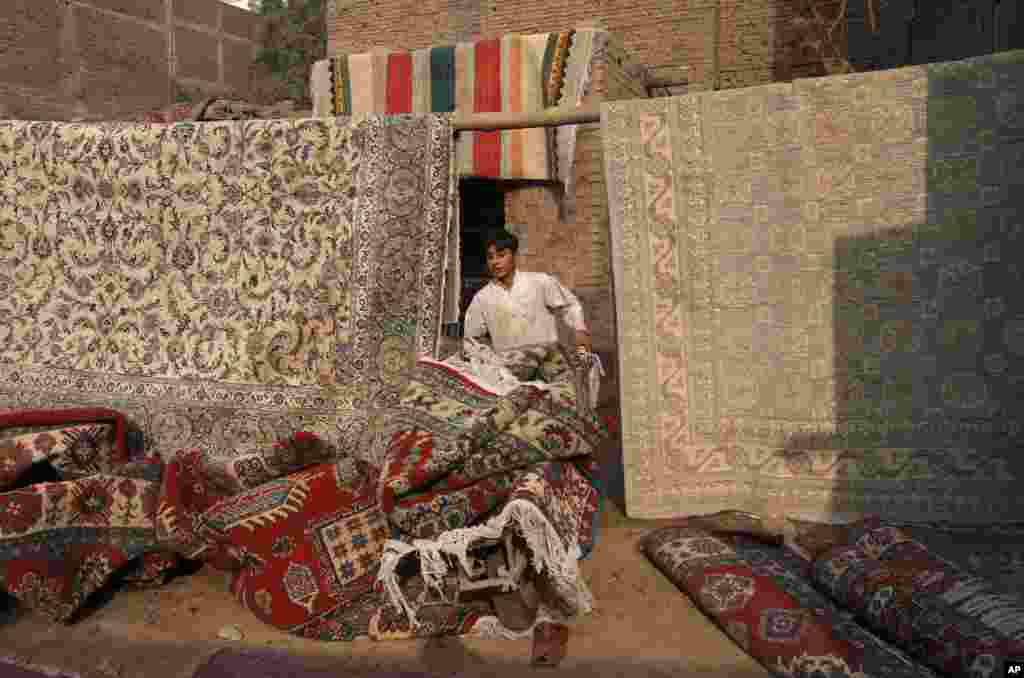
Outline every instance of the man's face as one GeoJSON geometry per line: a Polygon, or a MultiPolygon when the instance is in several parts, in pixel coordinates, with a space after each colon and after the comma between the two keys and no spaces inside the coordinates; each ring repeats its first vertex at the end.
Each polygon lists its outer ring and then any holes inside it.
{"type": "Polygon", "coordinates": [[[513,272],[515,269],[515,254],[509,249],[504,249],[498,250],[495,245],[490,245],[487,250],[487,262],[489,270],[492,276],[496,278],[501,279],[513,272]]]}

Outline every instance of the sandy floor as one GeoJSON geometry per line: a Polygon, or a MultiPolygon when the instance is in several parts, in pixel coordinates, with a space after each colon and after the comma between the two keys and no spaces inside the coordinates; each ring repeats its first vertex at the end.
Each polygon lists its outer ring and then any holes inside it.
{"type": "Polygon", "coordinates": [[[225,576],[209,567],[157,590],[123,590],[94,613],[71,627],[57,627],[28,615],[0,624],[0,654],[98,676],[185,678],[214,651],[228,645],[282,649],[304,656],[314,668],[345,668],[348,675],[376,668],[416,669],[442,675],[516,677],[537,672],[570,676],[679,676],[693,673],[760,678],[769,674],[735,646],[644,558],[638,547],[639,538],[655,524],[628,520],[612,502],[606,502],[595,554],[582,565],[595,597],[595,612],[574,628],[567,657],[557,670],[529,667],[530,642],[448,639],[443,641],[326,643],[297,639],[261,623],[236,603],[227,590],[225,576]],[[245,634],[241,642],[218,640],[218,630],[233,623],[245,634]]]}

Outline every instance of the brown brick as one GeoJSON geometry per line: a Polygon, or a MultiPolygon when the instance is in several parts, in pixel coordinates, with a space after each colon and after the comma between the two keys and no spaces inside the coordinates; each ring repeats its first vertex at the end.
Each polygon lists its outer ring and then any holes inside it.
{"type": "Polygon", "coordinates": [[[55,0],[4,0],[0,5],[0,82],[56,89],[61,79],[67,72],[67,67],[58,62],[61,51],[61,35],[64,22],[63,4],[55,0]]]}
{"type": "Polygon", "coordinates": [[[224,32],[259,43],[263,41],[266,29],[267,20],[254,12],[244,10],[225,4],[222,8],[222,27],[224,32]]]}
{"type": "Polygon", "coordinates": [[[104,9],[139,18],[152,22],[162,24],[166,24],[165,7],[164,0],[86,0],[86,3],[100,9],[104,9]]]}
{"type": "Polygon", "coordinates": [[[200,24],[212,29],[217,29],[219,25],[219,13],[224,4],[214,0],[174,0],[173,5],[174,16],[176,21],[183,21],[195,24],[200,24]]]}
{"type": "Polygon", "coordinates": [[[175,30],[175,51],[177,59],[177,73],[180,77],[201,79],[216,83],[219,79],[218,52],[218,38],[201,32],[178,26],[175,30]]]}
{"type": "Polygon", "coordinates": [[[250,66],[252,65],[257,47],[252,43],[229,40],[224,40],[224,76],[225,84],[239,92],[245,92],[251,87],[251,73],[250,66]]]}

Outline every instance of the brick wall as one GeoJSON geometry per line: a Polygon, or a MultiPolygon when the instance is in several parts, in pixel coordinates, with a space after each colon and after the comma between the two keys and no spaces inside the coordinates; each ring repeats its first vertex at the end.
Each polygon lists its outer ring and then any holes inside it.
{"type": "Polygon", "coordinates": [[[181,91],[195,98],[209,95],[244,96],[250,87],[250,68],[262,38],[263,17],[214,0],[0,0],[0,118],[69,120],[74,119],[115,119],[170,105],[181,91]]]}
{"type": "MultiPolygon", "coordinates": [[[[603,19],[608,29],[622,38],[626,51],[638,62],[650,66],[656,78],[675,81],[689,79],[691,90],[713,88],[717,64],[719,84],[725,88],[769,83],[785,76],[823,74],[814,56],[803,52],[794,39],[793,18],[808,0],[635,0],[628,2],[594,2],[590,0],[381,0],[334,0],[328,11],[328,50],[332,53],[341,51],[362,52],[375,47],[421,48],[480,37],[493,37],[510,32],[533,33],[563,30],[593,19],[603,19]]],[[[837,0],[812,0],[826,13],[834,12],[837,0]]]]}
{"type": "MultiPolygon", "coordinates": [[[[655,79],[688,82],[688,90],[738,87],[769,83],[782,78],[824,74],[818,56],[800,50],[801,35],[793,19],[807,0],[641,0],[595,3],[590,0],[516,0],[334,0],[328,7],[328,53],[367,51],[375,47],[414,49],[517,32],[525,34],[563,30],[598,20],[620,41],[607,67],[598,66],[594,72],[593,96],[609,100],[643,97],[647,95],[614,64],[616,50],[632,62],[646,65],[655,79]]],[[[594,334],[594,345],[609,370],[601,398],[607,405],[618,401],[616,335],[604,163],[599,128],[595,125],[580,127],[576,157],[576,213],[566,224],[559,215],[560,186],[516,183],[505,184],[506,222],[526,225],[525,246],[519,257],[523,269],[547,271],[557,276],[579,296],[594,334]]],[[[834,0],[813,0],[826,12],[834,10],[834,0]]]]}

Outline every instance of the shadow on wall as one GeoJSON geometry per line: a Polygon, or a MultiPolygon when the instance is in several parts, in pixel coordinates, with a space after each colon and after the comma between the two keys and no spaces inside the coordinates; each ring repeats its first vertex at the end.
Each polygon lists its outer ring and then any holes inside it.
{"type": "MultiPolygon", "coordinates": [[[[887,505],[896,519],[974,522],[1020,519],[1019,479],[1024,478],[1024,457],[1019,453],[1024,410],[1024,298],[1020,294],[1024,273],[1018,254],[1024,243],[1024,63],[1018,52],[1015,63],[999,66],[975,61],[928,66],[926,78],[909,79],[894,72],[890,90],[906,89],[905,96],[877,102],[876,115],[817,120],[819,168],[846,168],[827,177],[831,183],[820,197],[821,224],[843,229],[834,242],[834,297],[832,301],[834,435],[792,440],[786,449],[789,462],[802,468],[827,462],[835,482],[833,513],[840,517],[862,513],[864,496],[876,493],[888,501],[870,503],[867,513],[887,505]],[[821,140],[825,125],[850,136],[842,145],[821,140]],[[836,215],[858,213],[853,222],[836,215]],[[912,127],[913,138],[901,135],[912,127]]],[[[827,380],[813,385],[827,399],[827,380]]]]}

